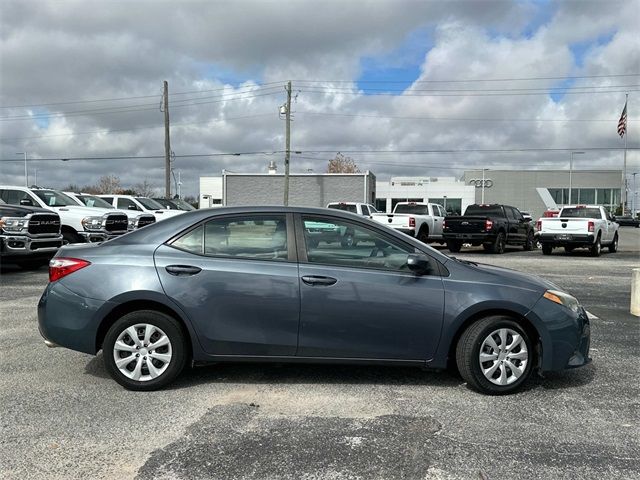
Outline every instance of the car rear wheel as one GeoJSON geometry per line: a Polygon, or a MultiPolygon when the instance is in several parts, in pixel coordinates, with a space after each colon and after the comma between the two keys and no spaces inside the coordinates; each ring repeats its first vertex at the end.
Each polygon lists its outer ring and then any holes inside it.
{"type": "Polygon", "coordinates": [[[111,376],[120,384],[130,390],[148,391],[163,388],[174,380],[184,368],[187,358],[187,350],[185,338],[180,325],[175,319],[160,312],[145,310],[130,313],[117,320],[106,333],[102,349],[105,365],[111,376]]]}
{"type": "Polygon", "coordinates": [[[427,227],[422,227],[424,228],[421,228],[417,236],[417,240],[418,240],[424,243],[428,243],[429,239],[429,232],[427,227]]]}
{"type": "Polygon", "coordinates": [[[572,253],[574,251],[574,247],[569,246],[565,246],[567,247],[564,247],[565,252],[568,254],[572,253]]]}
{"type": "Polygon", "coordinates": [[[81,236],[74,232],[66,230],[62,232],[63,240],[63,244],[68,244],[83,243],[84,240],[83,240],[81,236]]]}
{"type": "Polygon", "coordinates": [[[525,330],[511,318],[503,316],[490,316],[474,323],[465,330],[458,342],[456,352],[456,361],[460,374],[470,387],[482,393],[497,395],[512,393],[519,389],[531,374],[534,359],[531,340],[525,330]]]}
{"type": "Polygon", "coordinates": [[[486,250],[491,253],[500,254],[504,253],[506,247],[505,236],[503,232],[499,232],[496,237],[493,243],[485,245],[486,250]]]}
{"type": "Polygon", "coordinates": [[[533,231],[530,231],[527,236],[527,238],[523,247],[524,251],[532,251],[535,245],[535,240],[533,231]]]}
{"type": "Polygon", "coordinates": [[[462,242],[453,240],[451,241],[447,241],[447,247],[449,251],[453,253],[459,253],[462,247],[462,242]]]}
{"type": "Polygon", "coordinates": [[[612,242],[608,247],[609,252],[612,253],[616,253],[618,248],[618,233],[615,233],[614,238],[612,242]]]}
{"type": "Polygon", "coordinates": [[[547,244],[542,244],[542,251],[543,255],[551,255],[553,248],[551,245],[547,244]]]}

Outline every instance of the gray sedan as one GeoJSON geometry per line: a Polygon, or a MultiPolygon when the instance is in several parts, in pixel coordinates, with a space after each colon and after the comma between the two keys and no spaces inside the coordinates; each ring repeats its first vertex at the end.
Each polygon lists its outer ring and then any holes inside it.
{"type": "Polygon", "coordinates": [[[463,261],[445,255],[420,242],[360,216],[337,210],[275,207],[240,207],[193,211],[100,244],[64,246],[50,263],[50,281],[39,303],[39,328],[47,344],[93,354],[102,349],[106,367],[115,380],[130,390],[152,390],[167,386],[188,364],[229,361],[309,362],[408,365],[432,369],[457,368],[470,387],[490,395],[515,392],[534,371],[549,371],[581,366],[589,362],[590,327],[586,313],[575,298],[544,279],[510,270],[463,261]],[[355,232],[359,242],[314,242],[313,229],[319,224],[336,225],[341,231],[355,232]]]}

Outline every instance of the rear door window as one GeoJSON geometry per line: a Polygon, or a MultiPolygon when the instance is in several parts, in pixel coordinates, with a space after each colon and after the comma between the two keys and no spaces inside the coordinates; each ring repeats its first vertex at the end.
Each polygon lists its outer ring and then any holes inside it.
{"type": "Polygon", "coordinates": [[[601,213],[599,208],[582,208],[576,207],[574,208],[564,208],[559,216],[562,218],[590,218],[601,219],[601,213]]]}

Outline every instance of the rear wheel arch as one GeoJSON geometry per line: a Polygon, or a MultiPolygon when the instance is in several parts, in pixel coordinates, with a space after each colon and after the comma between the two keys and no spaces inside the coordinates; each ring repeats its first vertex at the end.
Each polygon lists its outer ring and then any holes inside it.
{"type": "Polygon", "coordinates": [[[186,340],[188,360],[193,359],[193,339],[191,330],[183,318],[174,310],[162,303],[151,300],[133,300],[118,305],[108,312],[101,321],[96,334],[95,352],[98,352],[102,347],[106,335],[110,327],[120,318],[130,313],[137,311],[156,311],[169,316],[176,320],[180,325],[184,336],[186,340]]]}
{"type": "Polygon", "coordinates": [[[508,317],[522,327],[529,336],[534,345],[534,354],[533,363],[534,367],[541,367],[542,342],[542,338],[538,330],[531,321],[516,311],[507,309],[488,309],[475,312],[460,323],[455,334],[451,338],[448,348],[448,353],[447,362],[449,366],[457,370],[456,361],[456,349],[460,338],[467,329],[473,324],[485,318],[493,316],[501,316],[508,317]]]}

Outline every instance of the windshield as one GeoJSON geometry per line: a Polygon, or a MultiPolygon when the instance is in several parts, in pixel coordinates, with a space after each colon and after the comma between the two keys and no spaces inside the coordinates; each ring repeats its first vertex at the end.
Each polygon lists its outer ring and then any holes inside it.
{"type": "Polygon", "coordinates": [[[77,198],[85,205],[89,207],[93,207],[113,209],[114,207],[110,204],[101,198],[90,195],[77,195],[77,198]]]}
{"type": "Polygon", "coordinates": [[[335,204],[330,204],[327,208],[351,212],[353,213],[357,213],[356,206],[357,205],[351,204],[337,203],[335,204]]]}
{"type": "Polygon", "coordinates": [[[413,204],[415,205],[407,204],[398,204],[395,208],[394,213],[412,214],[421,215],[429,215],[428,205],[423,205],[413,204]]]}
{"type": "Polygon", "coordinates": [[[175,204],[180,210],[188,211],[192,211],[196,209],[195,208],[183,199],[174,199],[170,201],[175,204]]]}
{"type": "Polygon", "coordinates": [[[164,209],[164,207],[154,200],[149,198],[143,197],[136,197],[135,199],[143,205],[146,209],[153,210],[160,210],[164,209]]]}
{"type": "Polygon", "coordinates": [[[596,208],[564,208],[561,212],[560,217],[565,218],[594,218],[599,219],[601,218],[600,209],[596,208]]]}
{"type": "Polygon", "coordinates": [[[52,207],[73,206],[78,206],[77,202],[76,202],[68,196],[60,192],[55,191],[51,190],[34,190],[33,192],[48,206],[52,207]]]}
{"type": "Polygon", "coordinates": [[[163,206],[164,208],[169,209],[174,209],[176,208],[169,200],[160,198],[155,198],[152,200],[163,206]]]}
{"type": "Polygon", "coordinates": [[[501,207],[496,205],[470,205],[466,210],[464,216],[486,216],[490,215],[499,216],[505,216],[501,207]]]}

